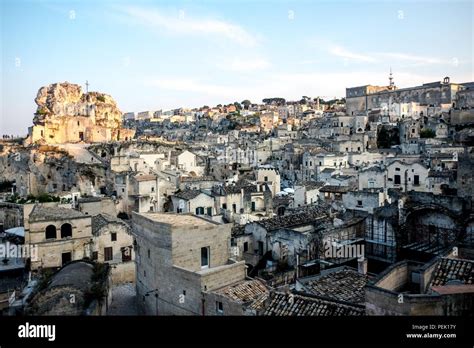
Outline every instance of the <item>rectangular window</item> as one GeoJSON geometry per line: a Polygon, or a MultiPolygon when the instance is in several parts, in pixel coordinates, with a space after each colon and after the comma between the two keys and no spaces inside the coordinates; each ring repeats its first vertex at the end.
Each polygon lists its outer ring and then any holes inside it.
{"type": "Polygon", "coordinates": [[[92,260],[98,260],[98,252],[96,251],[95,250],[92,254],[92,260]]]}
{"type": "Polygon", "coordinates": [[[109,261],[113,260],[113,248],[111,247],[105,247],[104,250],[104,261],[109,261]]]}
{"type": "Polygon", "coordinates": [[[70,252],[65,252],[67,253],[62,253],[62,266],[63,266],[72,261],[72,253],[70,252]]]}
{"type": "Polygon", "coordinates": [[[237,209],[236,208],[236,204],[232,204],[232,209],[233,213],[236,213],[237,209]]]}
{"type": "Polygon", "coordinates": [[[209,261],[210,247],[202,247],[201,250],[201,268],[209,268],[209,261]]]}
{"type": "Polygon", "coordinates": [[[267,180],[268,182],[268,177],[266,175],[264,178],[265,183],[267,180]]]}
{"type": "Polygon", "coordinates": [[[131,255],[132,249],[128,247],[125,247],[121,249],[122,255],[122,262],[132,261],[131,260],[131,255]]]}
{"type": "Polygon", "coordinates": [[[262,241],[258,241],[258,254],[262,256],[264,252],[264,246],[262,241]]]}
{"type": "Polygon", "coordinates": [[[401,176],[399,175],[395,175],[394,178],[394,184],[396,185],[400,185],[401,183],[401,176]]]}
{"type": "Polygon", "coordinates": [[[254,212],[256,211],[256,203],[252,201],[251,204],[251,211],[254,212]]]}
{"type": "Polygon", "coordinates": [[[244,242],[243,247],[243,251],[246,252],[248,251],[248,242],[244,242]]]}
{"type": "Polygon", "coordinates": [[[219,314],[223,314],[223,303],[219,301],[216,301],[216,313],[219,314]]]}
{"type": "Polygon", "coordinates": [[[357,202],[357,206],[360,207],[364,206],[363,205],[363,204],[362,200],[358,200],[357,202]]]}
{"type": "Polygon", "coordinates": [[[395,168],[395,171],[400,171],[400,168],[395,168]]]}
{"type": "Polygon", "coordinates": [[[414,183],[412,183],[416,186],[419,186],[420,184],[419,175],[414,175],[414,183]]]}
{"type": "Polygon", "coordinates": [[[113,232],[112,234],[111,232],[111,241],[116,241],[117,239],[117,234],[113,232]]]}
{"type": "Polygon", "coordinates": [[[222,204],[222,209],[227,210],[227,204],[225,203],[222,204]]]}

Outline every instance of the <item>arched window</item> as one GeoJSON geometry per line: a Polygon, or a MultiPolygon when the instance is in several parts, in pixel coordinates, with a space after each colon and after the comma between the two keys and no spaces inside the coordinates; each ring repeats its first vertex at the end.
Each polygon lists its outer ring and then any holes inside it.
{"type": "Polygon", "coordinates": [[[46,228],[46,230],[45,235],[46,239],[56,239],[56,227],[53,225],[48,225],[46,228]]]}
{"type": "Polygon", "coordinates": [[[72,228],[71,224],[67,223],[66,223],[61,226],[61,238],[63,238],[72,237],[72,228]]]}

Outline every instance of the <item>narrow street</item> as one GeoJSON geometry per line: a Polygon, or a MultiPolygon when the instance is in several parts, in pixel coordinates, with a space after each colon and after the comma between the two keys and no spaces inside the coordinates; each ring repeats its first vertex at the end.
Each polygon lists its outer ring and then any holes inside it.
{"type": "Polygon", "coordinates": [[[125,284],[118,285],[112,288],[112,302],[108,310],[107,315],[122,315],[126,316],[131,315],[138,315],[136,297],[136,291],[135,284],[127,283],[125,284]]]}

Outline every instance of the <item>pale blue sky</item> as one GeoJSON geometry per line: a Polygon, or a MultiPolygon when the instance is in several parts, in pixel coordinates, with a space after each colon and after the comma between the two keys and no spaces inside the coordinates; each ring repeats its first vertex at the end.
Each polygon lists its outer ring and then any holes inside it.
{"type": "Polygon", "coordinates": [[[91,89],[113,95],[123,112],[212,105],[249,99],[256,102],[265,97],[299,98],[303,95],[329,97],[344,96],[346,87],[368,84],[387,84],[390,66],[393,71],[396,84],[400,87],[441,80],[446,75],[454,82],[473,81],[473,1],[280,1],[276,0],[186,1],[44,1],[2,0],[1,5],[1,98],[0,133],[26,134],[35,110],[34,98],[40,86],[65,81],[82,84],[89,80],[91,89]]]}

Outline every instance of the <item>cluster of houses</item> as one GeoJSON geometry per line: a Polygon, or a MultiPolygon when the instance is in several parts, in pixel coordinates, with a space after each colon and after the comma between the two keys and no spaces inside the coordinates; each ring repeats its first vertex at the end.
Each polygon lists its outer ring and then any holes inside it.
{"type": "MultiPolygon", "coordinates": [[[[404,315],[465,315],[474,309],[474,210],[473,205],[474,83],[453,84],[446,78],[441,82],[397,90],[391,78],[389,86],[364,86],[347,89],[346,98],[328,103],[307,97],[291,103],[280,98],[266,99],[264,104],[240,103],[188,111],[180,109],[169,113],[151,112],[125,115],[125,121],[137,127],[137,140],[92,145],[86,150],[108,168],[103,180],[91,180],[87,196],[79,189],[68,202],[19,204],[1,202],[2,241],[37,247],[36,256],[17,263],[6,258],[0,268],[0,309],[12,313],[23,307],[36,309],[36,313],[58,313],[43,304],[48,287],[38,290],[34,286],[48,268],[60,272],[80,262],[108,264],[108,286],[133,281],[140,313],[151,315],[296,315],[319,316],[404,315]],[[160,128],[161,134],[146,131],[160,128]]],[[[81,273],[92,272],[84,263],[81,273]]],[[[91,309],[89,313],[101,313],[101,309],[91,309]]],[[[105,290],[105,305],[110,300],[105,290]]]]}

